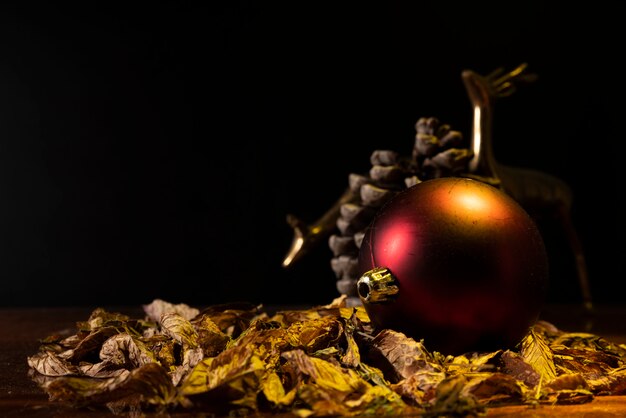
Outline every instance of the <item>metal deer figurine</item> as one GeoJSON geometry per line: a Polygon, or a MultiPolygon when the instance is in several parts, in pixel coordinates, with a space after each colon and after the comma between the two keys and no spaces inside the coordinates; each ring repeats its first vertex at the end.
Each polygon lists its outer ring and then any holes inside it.
{"type": "Polygon", "coordinates": [[[524,73],[527,66],[525,63],[506,74],[501,68],[486,76],[482,76],[470,70],[462,71],[462,78],[473,109],[473,122],[471,140],[473,155],[468,168],[470,175],[475,174],[497,185],[516,200],[536,219],[550,218],[559,222],[566,236],[574,256],[584,307],[588,311],[592,309],[592,300],[583,248],[571,218],[572,194],[570,187],[562,180],[547,173],[535,170],[504,165],[498,162],[494,156],[492,140],[493,111],[494,103],[497,98],[509,96],[515,91],[517,83],[532,81],[536,76],[524,73]]]}
{"type": "MultiPolygon", "coordinates": [[[[519,84],[533,81],[537,76],[525,72],[528,64],[524,63],[511,71],[507,72],[500,68],[485,77],[471,70],[463,70],[462,79],[473,110],[473,120],[469,152],[471,156],[465,169],[457,175],[478,179],[500,188],[510,195],[536,219],[546,218],[556,220],[563,229],[574,257],[584,308],[589,311],[593,308],[583,248],[571,218],[572,192],[568,185],[562,180],[547,173],[531,169],[508,166],[498,162],[494,154],[492,138],[494,104],[498,98],[506,97],[514,93],[519,84]]],[[[344,193],[329,210],[313,223],[308,224],[290,213],[286,220],[293,230],[293,240],[282,265],[287,268],[332,234],[336,229],[342,206],[358,201],[359,197],[352,187],[348,187],[344,193]]]]}

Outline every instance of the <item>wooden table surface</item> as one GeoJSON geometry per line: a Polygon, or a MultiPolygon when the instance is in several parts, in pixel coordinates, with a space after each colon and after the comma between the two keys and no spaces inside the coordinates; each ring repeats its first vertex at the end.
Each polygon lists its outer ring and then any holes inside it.
{"type": "MultiPolygon", "coordinates": [[[[39,339],[64,330],[74,330],[76,322],[86,320],[93,309],[89,307],[61,308],[0,308],[0,417],[56,417],[87,417],[91,418],[116,416],[109,412],[73,409],[63,405],[49,402],[47,396],[28,376],[27,357],[35,353],[39,346],[39,339]]],[[[563,330],[575,332],[589,332],[606,338],[617,343],[626,343],[626,306],[607,306],[597,307],[592,315],[585,315],[579,306],[547,306],[541,317],[563,330]]],[[[524,406],[489,408],[487,417],[551,417],[556,416],[579,417],[626,417],[626,396],[602,396],[595,398],[592,402],[580,405],[543,406],[538,408],[531,408],[524,406]]],[[[165,415],[146,414],[141,417],[201,418],[197,413],[189,414],[182,412],[165,415]]],[[[139,308],[105,307],[103,308],[132,315],[141,315],[139,308]]]]}

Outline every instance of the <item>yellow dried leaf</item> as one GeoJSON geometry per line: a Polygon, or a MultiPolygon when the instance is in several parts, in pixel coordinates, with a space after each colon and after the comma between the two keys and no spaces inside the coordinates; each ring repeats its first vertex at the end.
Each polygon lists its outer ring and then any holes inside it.
{"type": "Polygon", "coordinates": [[[292,323],[287,330],[287,341],[294,347],[303,347],[307,352],[311,352],[324,349],[336,345],[342,336],[344,331],[343,325],[336,317],[323,317],[301,322],[292,323]]]}
{"type": "Polygon", "coordinates": [[[352,369],[345,369],[338,365],[322,359],[308,356],[301,350],[295,350],[283,353],[283,357],[289,362],[295,363],[298,370],[303,373],[309,376],[315,384],[324,389],[345,392],[362,391],[367,389],[370,385],[366,382],[352,369]]]}
{"type": "Polygon", "coordinates": [[[554,362],[553,353],[544,337],[540,334],[530,330],[521,343],[521,348],[520,352],[523,359],[534,368],[541,377],[543,384],[547,384],[557,376],[556,369],[554,362]]]}
{"type": "Polygon", "coordinates": [[[181,394],[186,395],[196,394],[213,389],[222,385],[238,385],[237,381],[249,374],[261,375],[265,369],[265,365],[262,361],[254,352],[253,347],[245,347],[236,347],[222,353],[217,357],[205,359],[197,364],[183,382],[181,388],[181,394]]]}
{"type": "Polygon", "coordinates": [[[286,393],[284,387],[280,378],[276,372],[271,371],[266,374],[264,379],[261,382],[261,389],[266,398],[271,402],[277,405],[282,405],[286,406],[292,404],[295,398],[296,392],[296,388],[286,393]]]}

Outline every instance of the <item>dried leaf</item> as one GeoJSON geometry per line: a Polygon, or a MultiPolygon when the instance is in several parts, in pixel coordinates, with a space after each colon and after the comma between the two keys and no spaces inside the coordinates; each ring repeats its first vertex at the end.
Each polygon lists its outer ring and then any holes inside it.
{"type": "Polygon", "coordinates": [[[502,354],[501,359],[503,364],[502,369],[503,372],[510,375],[530,388],[533,388],[539,384],[541,377],[534,367],[529,364],[517,353],[507,350],[502,354]]]}
{"type": "Polygon", "coordinates": [[[86,322],[80,322],[77,324],[79,329],[90,331],[107,326],[111,326],[112,327],[120,325],[129,320],[129,316],[115,312],[109,312],[102,308],[97,308],[93,310],[89,318],[86,322]]]}
{"type": "Polygon", "coordinates": [[[556,391],[563,390],[576,390],[581,389],[588,390],[589,386],[586,380],[579,374],[565,374],[557,377],[545,386],[556,391]]]}
{"type": "Polygon", "coordinates": [[[100,359],[120,366],[126,366],[126,368],[137,368],[149,363],[155,362],[155,357],[152,352],[147,349],[143,342],[127,334],[116,334],[105,341],[102,345],[99,355],[100,359]]]}
{"type": "Polygon", "coordinates": [[[341,363],[346,366],[352,368],[358,368],[362,364],[359,346],[354,336],[354,332],[359,325],[358,320],[355,315],[348,319],[344,332],[345,343],[346,345],[344,353],[341,357],[341,363]]]}
{"type": "Polygon", "coordinates": [[[436,396],[436,390],[438,386],[448,375],[443,371],[439,372],[431,371],[419,371],[405,379],[390,385],[393,390],[398,393],[406,399],[411,400],[414,405],[420,405],[428,402],[436,396]]]}
{"type": "Polygon", "coordinates": [[[150,363],[132,371],[127,371],[115,377],[104,379],[69,377],[60,378],[50,382],[46,388],[51,400],[67,402],[78,405],[89,403],[99,405],[112,401],[140,395],[143,401],[153,405],[166,405],[171,402],[175,395],[174,389],[165,370],[156,363],[150,363]]]}
{"type": "Polygon", "coordinates": [[[466,394],[463,391],[468,383],[468,379],[463,375],[458,375],[445,379],[437,385],[435,396],[427,410],[431,416],[464,416],[481,413],[485,410],[485,407],[479,403],[474,396],[466,394]]]}
{"type": "Polygon", "coordinates": [[[197,343],[203,350],[205,356],[210,357],[215,356],[225,349],[228,344],[231,340],[230,336],[224,334],[211,318],[207,315],[203,314],[195,321],[191,322],[197,333],[197,343]]]}
{"type": "Polygon", "coordinates": [[[390,381],[397,382],[410,376],[418,372],[437,372],[442,370],[442,366],[438,364],[434,357],[427,351],[422,342],[418,342],[408,337],[404,334],[393,330],[381,330],[371,342],[371,347],[368,354],[373,364],[382,370],[390,381]]]}
{"type": "Polygon", "coordinates": [[[521,342],[521,355],[525,362],[532,366],[541,378],[543,384],[549,383],[551,381],[556,377],[556,368],[554,363],[553,354],[545,338],[540,334],[536,333],[531,329],[521,342]]]}
{"type": "Polygon", "coordinates": [[[197,343],[198,335],[192,324],[182,316],[175,312],[166,312],[160,317],[160,322],[163,334],[170,337],[180,344],[186,347],[195,348],[199,345],[197,343]]]}
{"type": "Polygon", "coordinates": [[[362,391],[368,388],[369,384],[359,377],[355,371],[350,369],[343,369],[337,365],[321,359],[307,356],[304,351],[298,349],[285,352],[281,355],[287,362],[292,364],[301,373],[308,376],[312,382],[321,388],[340,392],[349,393],[356,391],[362,391]]]}
{"type": "Polygon", "coordinates": [[[113,412],[154,410],[169,411],[183,409],[222,416],[264,412],[299,417],[405,416],[416,415],[426,417],[480,415],[489,407],[505,403],[522,405],[579,403],[591,401],[594,396],[626,393],[626,348],[591,334],[563,332],[547,322],[538,322],[523,340],[519,352],[511,350],[448,356],[428,351],[423,341],[416,341],[397,331],[383,330],[375,334],[363,307],[347,307],[345,298],[338,298],[331,303],[306,310],[279,311],[271,316],[259,305],[236,303],[211,306],[199,311],[185,305],[175,305],[159,300],[144,306],[149,320],[135,319],[99,308],[94,310],[86,322],[78,322],[75,335],[53,335],[41,341],[40,351],[28,358],[30,376],[53,400],[88,406],[104,406],[113,412]]]}
{"type": "Polygon", "coordinates": [[[78,362],[88,357],[96,357],[103,343],[110,337],[119,333],[120,329],[116,327],[105,326],[107,327],[95,328],[87,335],[78,342],[74,348],[59,354],[62,357],[71,362],[78,362]]]}
{"type": "Polygon", "coordinates": [[[164,314],[169,313],[175,313],[187,320],[191,320],[199,314],[199,310],[182,303],[180,304],[175,304],[159,299],[155,299],[149,304],[143,305],[143,309],[149,319],[155,322],[159,322],[164,314]]]}
{"type": "Polygon", "coordinates": [[[471,379],[463,390],[463,393],[471,394],[480,401],[481,405],[511,403],[519,403],[523,398],[523,390],[518,380],[511,376],[503,373],[498,372],[496,373],[484,373],[471,379]]]}
{"type": "Polygon", "coordinates": [[[608,381],[605,383],[599,384],[598,380],[589,380],[588,383],[594,393],[608,395],[622,395],[626,394],[626,368],[621,367],[608,372],[610,373],[602,379],[608,381]]]}
{"type": "Polygon", "coordinates": [[[444,361],[444,366],[448,372],[452,374],[457,373],[462,373],[466,374],[487,371],[495,371],[496,367],[494,363],[503,355],[501,350],[488,353],[468,353],[453,357],[449,357],[444,361]]]}
{"type": "Polygon", "coordinates": [[[301,322],[296,322],[290,325],[287,330],[287,341],[294,347],[302,347],[305,351],[310,353],[330,347],[338,344],[344,333],[344,328],[342,322],[335,317],[328,316],[301,322]]]}
{"type": "Polygon", "coordinates": [[[222,353],[216,357],[206,359],[197,364],[186,379],[182,382],[181,391],[182,395],[193,395],[209,391],[222,385],[229,385],[235,388],[239,389],[243,377],[249,374],[253,374],[260,375],[265,369],[264,364],[261,360],[255,353],[253,348],[249,346],[238,346],[222,353]]]}
{"type": "Polygon", "coordinates": [[[406,404],[400,395],[387,386],[373,386],[368,388],[366,392],[361,395],[358,399],[345,401],[345,405],[349,408],[349,415],[368,416],[418,416],[423,412],[423,408],[414,407],[406,404]]]}
{"type": "Polygon", "coordinates": [[[236,303],[218,304],[207,307],[200,311],[200,315],[206,315],[211,318],[221,331],[232,338],[238,337],[240,333],[247,329],[254,320],[260,317],[267,317],[267,313],[262,312],[262,305],[256,305],[244,302],[236,303]]]}
{"type": "Polygon", "coordinates": [[[560,373],[578,373],[582,375],[587,379],[597,379],[623,363],[620,360],[612,355],[595,350],[585,349],[572,349],[562,346],[554,346],[553,351],[555,363],[560,373]]]}
{"type": "Polygon", "coordinates": [[[27,358],[28,365],[39,373],[46,376],[59,376],[76,375],[80,374],[79,368],[50,351],[43,351],[31,356],[27,358]]]}
{"type": "Polygon", "coordinates": [[[273,371],[269,371],[261,382],[261,390],[267,400],[277,405],[287,406],[293,403],[296,395],[297,388],[295,387],[288,392],[286,392],[283,384],[278,374],[273,371]]]}

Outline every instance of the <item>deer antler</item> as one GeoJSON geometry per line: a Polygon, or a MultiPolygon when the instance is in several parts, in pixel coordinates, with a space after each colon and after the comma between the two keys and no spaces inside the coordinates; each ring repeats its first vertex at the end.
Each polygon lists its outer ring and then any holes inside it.
{"type": "Polygon", "coordinates": [[[494,97],[507,97],[513,94],[516,90],[516,82],[530,83],[536,81],[537,75],[533,73],[525,73],[528,66],[528,63],[523,63],[514,69],[505,73],[502,67],[496,69],[486,76],[485,77],[490,87],[490,91],[494,97]]]}

